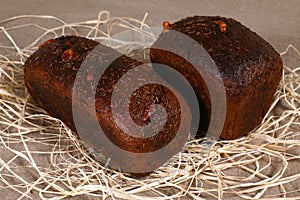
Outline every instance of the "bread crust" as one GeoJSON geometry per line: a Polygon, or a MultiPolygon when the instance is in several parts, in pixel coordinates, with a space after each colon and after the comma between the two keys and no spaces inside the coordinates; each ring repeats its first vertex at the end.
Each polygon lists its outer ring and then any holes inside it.
{"type": "MultiPolygon", "coordinates": [[[[201,124],[198,130],[206,132],[211,120],[217,120],[219,119],[210,119],[211,113],[211,109],[209,92],[203,79],[198,73],[193,72],[193,66],[183,58],[190,56],[189,52],[194,50],[190,47],[181,43],[180,38],[172,36],[172,32],[167,30],[177,31],[186,35],[193,39],[205,49],[214,61],[221,75],[226,92],[227,106],[225,123],[220,138],[225,139],[234,139],[242,136],[248,133],[261,123],[263,118],[271,105],[280,80],[282,76],[283,65],[280,56],[269,43],[248,28],[243,25],[235,19],[216,16],[195,16],[183,19],[172,24],[164,23],[165,28],[155,43],[152,45],[150,54],[152,62],[165,64],[177,70],[184,75],[186,79],[190,81],[194,88],[198,97],[201,110],[201,124]],[[161,49],[167,49],[169,45],[174,43],[178,43],[178,48],[182,49],[182,55],[175,55],[161,49]],[[193,73],[186,73],[191,70],[193,73]]],[[[199,58],[190,58],[196,60],[199,58]]]]}
{"type": "Polygon", "coordinates": [[[95,41],[83,37],[73,36],[64,36],[59,38],[47,41],[35,52],[29,57],[25,64],[24,74],[24,80],[29,92],[38,105],[44,109],[52,116],[61,120],[89,145],[105,155],[109,149],[101,141],[104,137],[92,129],[87,119],[99,123],[107,138],[115,145],[126,152],[132,152],[133,156],[126,160],[122,153],[117,153],[121,160],[115,161],[113,168],[122,170],[135,167],[141,170],[145,169],[144,175],[137,170],[137,175],[142,176],[147,174],[152,166],[158,167],[179,151],[186,141],[183,134],[181,140],[174,143],[168,150],[169,155],[159,157],[155,156],[147,160],[139,159],[133,155],[138,154],[155,152],[169,144],[180,130],[185,130],[187,137],[191,119],[189,109],[183,98],[155,73],[150,67],[119,53],[111,48],[102,45],[95,41]],[[167,113],[167,120],[159,132],[153,135],[148,135],[146,125],[150,123],[150,105],[158,104],[164,107],[167,113]],[[118,105],[118,101],[112,102],[113,90],[118,100],[122,99],[141,79],[148,84],[142,85],[132,93],[128,105],[124,104],[118,105]],[[128,106],[130,117],[125,118],[125,114],[113,115],[112,106],[124,107],[128,106]],[[115,88],[118,81],[126,74],[132,73],[134,69],[134,80],[124,80],[119,91],[115,88]],[[77,116],[82,124],[80,131],[73,120],[74,108],[83,114],[77,116]],[[130,130],[136,136],[126,132],[127,124],[132,120],[141,128],[130,130]],[[96,71],[108,65],[99,82],[96,71]],[[95,88],[95,97],[85,93],[90,86],[95,88]],[[77,76],[81,76],[81,82],[75,86],[75,81],[77,76]],[[77,91],[76,95],[84,97],[74,100],[74,91],[77,91]],[[84,73],[79,70],[83,66],[87,68],[84,73]],[[96,119],[92,118],[94,110],[96,114],[96,119]],[[153,83],[158,80],[162,85],[153,83]],[[186,119],[181,123],[183,114],[186,119]],[[75,90],[77,86],[81,87],[80,90],[75,90]],[[116,125],[116,121],[122,122],[116,125]],[[88,56],[89,61],[85,62],[88,56]],[[95,107],[91,107],[94,103],[95,107]]]}

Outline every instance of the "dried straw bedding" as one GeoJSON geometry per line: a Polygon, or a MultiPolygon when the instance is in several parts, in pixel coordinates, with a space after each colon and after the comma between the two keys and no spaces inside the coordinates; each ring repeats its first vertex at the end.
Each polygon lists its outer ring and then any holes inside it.
{"type": "MultiPolygon", "coordinates": [[[[99,13],[98,19],[81,22],[67,23],[57,17],[29,15],[19,16],[0,21],[0,32],[1,36],[0,49],[0,193],[5,200],[5,192],[12,192],[15,199],[61,199],[65,198],[110,199],[222,199],[232,198],[255,199],[300,199],[300,65],[300,53],[291,43],[281,55],[284,61],[284,73],[276,94],[274,102],[262,124],[245,137],[229,141],[216,141],[206,138],[191,141],[187,143],[182,151],[148,177],[141,179],[135,179],[121,173],[109,169],[95,161],[84,144],[59,120],[49,116],[33,102],[24,85],[23,78],[23,66],[25,61],[37,48],[45,40],[62,35],[71,34],[84,36],[102,42],[108,41],[112,34],[121,30],[133,30],[148,36],[153,36],[145,22],[146,16],[141,20],[130,18],[110,17],[109,12],[104,11],[99,13]],[[15,33],[29,34],[28,41],[19,41],[15,33]]],[[[132,47],[126,41],[115,41],[114,48],[130,52],[132,47]]],[[[146,45],[141,42],[140,46],[146,45]]]]}

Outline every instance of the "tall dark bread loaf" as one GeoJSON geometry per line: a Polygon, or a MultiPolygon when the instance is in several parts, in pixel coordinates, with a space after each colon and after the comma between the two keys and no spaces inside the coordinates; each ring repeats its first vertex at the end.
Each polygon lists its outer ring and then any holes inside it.
{"type": "MultiPolygon", "coordinates": [[[[101,45],[95,41],[81,37],[75,36],[64,36],[59,38],[47,41],[34,53],[29,57],[25,64],[25,73],[24,80],[29,92],[38,105],[47,111],[50,115],[60,119],[76,133],[77,131],[74,121],[72,108],[79,109],[82,115],[78,116],[79,120],[83,125],[80,131],[83,135],[78,134],[82,139],[86,139],[91,146],[103,153],[107,151],[101,144],[102,136],[90,128],[91,125],[86,121],[90,118],[100,124],[106,136],[115,145],[128,152],[137,153],[144,153],[153,152],[162,148],[173,140],[179,129],[179,126],[188,133],[190,120],[189,113],[189,109],[180,95],[175,92],[158,76],[152,71],[150,67],[145,65],[119,53],[111,48],[101,45]],[[150,105],[159,104],[165,108],[167,113],[166,123],[156,135],[147,135],[147,129],[131,130],[137,135],[131,135],[126,132],[126,127],[132,120],[141,127],[146,126],[151,120],[150,105]],[[128,106],[130,117],[120,114],[113,116],[112,108],[118,100],[123,98],[134,86],[140,80],[150,83],[140,87],[131,94],[130,102],[118,106],[123,107],[128,106]],[[75,102],[73,98],[74,84],[77,75],[83,77],[80,85],[82,88],[77,95],[86,95],[86,89],[96,81],[95,96],[87,96],[87,98],[75,102]],[[129,70],[134,70],[135,74],[135,80],[123,80],[122,84],[122,88],[116,89],[116,85],[119,79],[124,75],[133,72],[129,70]],[[105,65],[109,66],[104,72],[99,82],[97,82],[96,71],[104,67],[105,65]],[[89,58],[90,62],[85,63],[84,61],[97,46],[97,51],[89,58]],[[87,65],[87,73],[81,73],[79,70],[82,65],[87,65]],[[112,94],[114,90],[117,101],[112,103],[112,94]],[[159,79],[165,85],[152,84],[159,79]],[[96,119],[93,119],[92,110],[96,110],[96,119]],[[180,124],[182,115],[186,118],[184,123],[180,124]],[[91,107],[94,99],[95,107],[91,107]],[[180,107],[179,100],[183,102],[180,107]],[[121,121],[117,126],[116,121],[121,121]]],[[[158,163],[156,167],[162,164],[158,157],[148,160],[143,159],[135,160],[134,156],[126,160],[120,152],[119,159],[116,163],[115,169],[123,166],[144,169],[148,172],[146,168],[154,163],[158,163]]],[[[184,144],[184,137],[170,148],[170,156],[174,155],[178,145],[184,144]]]]}
{"type": "Polygon", "coordinates": [[[198,42],[208,53],[215,63],[222,77],[226,92],[227,106],[225,123],[220,137],[224,139],[235,139],[248,133],[260,123],[268,110],[273,100],[277,87],[282,75],[283,65],[280,56],[271,45],[255,33],[234,19],[221,17],[194,16],[186,18],[172,24],[164,22],[164,31],[153,45],[151,51],[151,61],[154,63],[161,63],[169,66],[177,70],[182,74],[190,81],[198,97],[201,110],[201,126],[199,127],[201,131],[207,131],[208,125],[210,120],[211,108],[209,92],[202,78],[199,74],[193,72],[193,66],[179,55],[172,54],[161,49],[168,49],[170,45],[178,44],[178,48],[182,49],[183,54],[188,57],[190,51],[194,51],[188,46],[172,35],[171,30],[177,31],[186,35],[198,42]]]}

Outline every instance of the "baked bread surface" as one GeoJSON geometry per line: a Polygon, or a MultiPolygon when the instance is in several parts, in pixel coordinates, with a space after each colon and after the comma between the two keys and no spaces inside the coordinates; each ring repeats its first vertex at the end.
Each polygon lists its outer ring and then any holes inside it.
{"type": "MultiPolygon", "coordinates": [[[[217,119],[210,119],[211,115],[211,105],[209,92],[202,77],[187,60],[182,57],[187,57],[193,60],[202,59],[195,57],[190,57],[190,53],[194,47],[182,42],[179,36],[172,32],[177,31],[193,39],[205,49],[214,61],[222,78],[226,92],[226,116],[224,126],[219,138],[228,139],[235,139],[248,133],[260,124],[273,101],[275,93],[282,75],[283,65],[280,56],[269,43],[248,28],[243,25],[235,19],[216,16],[195,16],[183,19],[171,24],[167,22],[164,23],[164,30],[152,47],[150,55],[152,63],[161,63],[169,66],[175,69],[185,76],[190,82],[197,94],[201,111],[200,131],[205,132],[209,126],[210,120],[219,120],[217,119]],[[164,50],[170,48],[177,48],[182,54],[176,55],[164,50]]],[[[213,69],[211,69],[211,74],[214,74],[213,69]]],[[[210,79],[215,79],[212,75],[210,79]]],[[[205,74],[209,77],[211,75],[205,74]]]]}
{"type": "Polygon", "coordinates": [[[119,153],[111,152],[118,156],[113,167],[117,169],[123,169],[127,172],[130,167],[134,173],[135,167],[138,175],[144,175],[138,171],[145,169],[146,173],[158,167],[179,151],[186,141],[190,124],[189,109],[182,97],[175,91],[148,66],[119,53],[111,48],[102,45],[95,41],[83,37],[73,36],[62,36],[62,37],[46,41],[40,48],[29,57],[25,64],[24,74],[24,80],[29,92],[38,105],[44,109],[52,116],[61,120],[76,133],[79,137],[96,150],[104,154],[113,149],[114,145],[123,150],[119,153]],[[159,113],[152,113],[150,108],[153,104],[158,104],[165,108],[167,114],[165,124],[153,124],[150,129],[158,128],[158,132],[154,134],[146,127],[151,121],[152,114],[159,118],[159,113]],[[141,154],[154,152],[164,147],[170,143],[166,155],[161,157],[157,155],[143,158],[141,154]],[[99,123],[106,136],[112,144],[103,144],[103,137],[94,126],[95,123],[99,123]],[[121,112],[114,116],[111,107],[118,106],[124,110],[129,110],[130,116],[121,112]],[[74,121],[74,109],[78,109],[80,115],[76,116],[81,124],[79,131],[74,121]],[[122,81],[121,88],[115,89],[120,78],[131,73],[135,73],[122,81]],[[90,87],[94,87],[95,95],[86,94],[90,87]],[[97,80],[97,71],[105,69],[104,73],[97,80]],[[127,127],[133,121],[139,129],[127,127]],[[75,79],[81,77],[81,82],[75,86],[75,79]],[[129,93],[131,95],[127,102],[123,99],[129,93]],[[85,98],[73,99],[76,90],[76,95],[85,98]],[[116,97],[113,102],[112,95],[114,90],[116,97]],[[80,71],[81,67],[87,68],[84,72],[80,71]],[[180,130],[182,134],[175,138],[180,130]],[[131,94],[133,87],[138,87],[131,94]],[[96,118],[92,117],[95,110],[96,118]],[[163,83],[163,86],[154,82],[163,83]],[[81,87],[74,91],[75,87],[81,87]],[[131,128],[130,133],[126,131],[131,128]],[[122,104],[118,102],[124,100],[122,104]]]}

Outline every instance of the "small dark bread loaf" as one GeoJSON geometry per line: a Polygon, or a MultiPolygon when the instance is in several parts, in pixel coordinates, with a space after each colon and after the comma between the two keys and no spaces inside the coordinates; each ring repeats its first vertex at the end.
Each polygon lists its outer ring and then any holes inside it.
{"type": "MultiPolygon", "coordinates": [[[[226,92],[227,106],[225,123],[220,137],[224,139],[235,139],[248,133],[260,123],[268,110],[273,100],[277,88],[282,75],[283,65],[279,54],[273,48],[270,44],[236,20],[229,18],[219,17],[196,16],[186,18],[172,24],[163,22],[164,30],[153,45],[150,54],[152,63],[159,63],[167,65],[175,69],[185,76],[186,79],[190,81],[198,97],[201,110],[201,120],[200,131],[207,131],[211,114],[210,96],[205,83],[200,75],[193,72],[193,66],[182,57],[189,57],[189,52],[194,50],[190,46],[181,41],[179,37],[175,36],[173,32],[177,31],[186,35],[198,42],[208,53],[215,63],[220,73],[223,80],[226,92]],[[161,49],[167,49],[172,46],[181,49],[182,55],[176,55],[161,49]]],[[[198,58],[190,58],[195,60],[198,58]]]]}
{"type": "MultiPolygon", "coordinates": [[[[64,36],[46,42],[34,53],[29,57],[25,64],[25,73],[24,80],[29,92],[35,101],[52,116],[61,120],[97,151],[106,154],[113,145],[103,144],[104,139],[88,120],[99,123],[107,138],[115,145],[125,151],[113,152],[119,158],[114,160],[114,168],[133,173],[147,173],[166,162],[166,155],[161,161],[159,156],[150,157],[138,157],[144,153],[154,152],[169,144],[180,130],[184,130],[188,134],[190,119],[189,108],[180,95],[170,87],[148,66],[134,60],[94,41],[82,37],[72,36],[64,36]],[[146,126],[151,120],[150,106],[157,103],[166,109],[167,119],[157,134],[148,135],[149,131],[146,126]],[[73,100],[74,83],[77,76],[81,77],[80,90],[75,94],[85,98],[78,100],[73,100]],[[73,117],[73,109],[78,109],[82,114],[76,116],[81,124],[81,130],[77,130],[73,117]],[[129,110],[130,118],[123,112],[113,115],[112,109],[115,105],[129,110]],[[120,78],[134,72],[134,81],[132,77],[122,81],[122,88],[116,89],[116,85],[120,78]],[[132,120],[142,129],[132,129],[130,133],[125,132],[132,120]],[[89,87],[95,87],[95,97],[85,93],[89,87]],[[130,93],[129,102],[117,103],[130,93]],[[97,79],[97,71],[102,70],[107,64],[103,75],[97,79]],[[130,91],[136,83],[139,87],[131,95],[130,91]],[[78,70],[83,66],[88,70],[83,73],[78,70]],[[117,98],[112,102],[113,90],[117,98]],[[126,157],[122,152],[129,152],[130,156],[126,157]],[[93,110],[96,111],[96,119],[93,118],[93,110]],[[159,81],[165,85],[154,84],[159,81]],[[183,115],[185,119],[183,123],[181,119],[183,115]],[[95,48],[95,52],[91,53],[95,48]],[[91,107],[94,103],[95,107],[91,107]]],[[[168,150],[168,159],[179,151],[178,147],[186,142],[186,138],[181,137],[174,142],[168,150]]]]}

